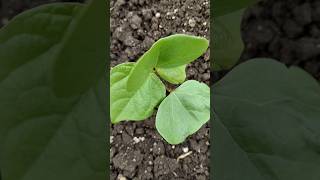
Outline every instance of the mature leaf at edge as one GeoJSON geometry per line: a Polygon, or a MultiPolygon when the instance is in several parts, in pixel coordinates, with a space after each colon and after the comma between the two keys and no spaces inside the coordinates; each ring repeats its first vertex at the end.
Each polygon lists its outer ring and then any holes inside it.
{"type": "Polygon", "coordinates": [[[55,56],[56,62],[53,71],[53,87],[57,96],[67,96],[81,93],[85,91],[98,81],[98,80],[105,72],[101,67],[105,67],[107,54],[106,49],[107,40],[106,27],[107,21],[106,8],[106,2],[102,0],[91,0],[82,13],[73,22],[65,37],[57,55],[55,56]]]}
{"type": "Polygon", "coordinates": [[[218,178],[222,180],[232,180],[239,179],[239,177],[249,177],[255,180],[261,180],[261,176],[258,171],[256,167],[251,163],[251,161],[246,154],[238,145],[233,139],[228,131],[221,122],[218,116],[214,112],[213,123],[213,128],[211,137],[214,138],[213,145],[216,148],[211,148],[211,154],[215,154],[211,161],[215,170],[214,172],[215,173],[211,172],[213,178],[218,178]],[[238,168],[241,167],[241,170],[238,168]]]}
{"type": "Polygon", "coordinates": [[[104,78],[85,92],[72,98],[56,98],[50,86],[51,80],[49,72],[53,69],[52,55],[56,52],[60,42],[74,17],[78,13],[81,6],[77,4],[51,4],[35,8],[15,17],[5,28],[0,31],[0,61],[1,65],[0,92],[0,164],[2,178],[8,180],[58,180],[68,180],[72,179],[85,180],[92,178],[98,180],[106,178],[105,163],[106,122],[107,117],[106,110],[106,86],[104,78]]]}
{"type": "Polygon", "coordinates": [[[110,95],[111,119],[112,123],[117,123],[121,121],[128,120],[143,120],[151,116],[155,108],[166,95],[166,90],[164,85],[158,77],[154,73],[150,73],[145,81],[142,86],[138,89],[134,91],[128,91],[126,87],[127,87],[127,82],[128,76],[130,72],[134,66],[134,63],[124,63],[112,68],[110,78],[110,95]]]}
{"type": "MultiPolygon", "coordinates": [[[[223,150],[215,151],[215,157],[221,157],[220,161],[227,161],[229,168],[217,167],[221,171],[213,178],[225,180],[231,169],[234,174],[240,174],[242,179],[252,179],[253,176],[255,180],[300,180],[304,179],[313,180],[317,180],[320,176],[320,156],[319,152],[320,148],[320,118],[320,87],[318,82],[301,69],[293,67],[288,69],[283,65],[275,61],[263,59],[255,59],[242,64],[235,68],[219,82],[213,86],[213,95],[214,109],[219,117],[226,132],[230,133],[230,139],[226,136],[224,139],[226,143],[238,145],[237,152],[225,149],[228,154],[222,154],[223,150]],[[234,162],[243,161],[245,158],[251,161],[240,164],[234,162]],[[251,166],[255,166],[258,171],[253,171],[251,166]],[[261,178],[257,177],[256,172],[260,174],[261,178]],[[241,172],[251,172],[253,173],[243,174],[241,172]]],[[[222,134],[214,142],[221,143],[222,134]]],[[[214,144],[215,147],[221,146],[221,144],[214,144]]],[[[219,126],[213,126],[215,129],[219,126]]]]}
{"type": "Polygon", "coordinates": [[[176,34],[163,38],[159,39],[138,61],[134,68],[129,76],[128,83],[128,90],[135,90],[139,88],[146,78],[149,73],[153,71],[154,68],[172,68],[177,67],[188,64],[193,61],[199,57],[207,50],[209,43],[205,38],[188,35],[182,34],[176,34]]]}
{"type": "Polygon", "coordinates": [[[180,84],[184,82],[186,78],[186,66],[188,65],[182,65],[182,66],[171,68],[156,68],[156,72],[158,73],[160,77],[169,82],[173,84],[180,84]]]}
{"type": "Polygon", "coordinates": [[[221,16],[226,15],[233,12],[237,11],[241,9],[246,8],[255,3],[259,1],[257,0],[236,0],[238,1],[230,0],[215,0],[217,1],[213,1],[213,5],[214,9],[212,12],[212,17],[216,17],[217,18],[221,16]]]}
{"type": "Polygon", "coordinates": [[[184,83],[163,100],[159,107],[156,117],[156,127],[158,131],[161,135],[168,143],[173,144],[177,144],[181,143],[190,135],[194,133],[200,129],[202,125],[208,121],[210,117],[210,91],[209,87],[205,84],[194,80],[189,80],[184,83]]]}
{"type": "Polygon", "coordinates": [[[229,69],[234,66],[239,59],[243,50],[244,46],[241,36],[240,28],[242,17],[244,10],[239,11],[235,12],[216,18],[214,23],[213,36],[213,70],[215,71],[220,70],[229,69]]]}

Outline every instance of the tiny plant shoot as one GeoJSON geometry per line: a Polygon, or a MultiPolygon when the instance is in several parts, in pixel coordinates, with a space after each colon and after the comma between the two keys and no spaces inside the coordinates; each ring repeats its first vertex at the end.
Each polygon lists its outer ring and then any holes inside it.
{"type": "Polygon", "coordinates": [[[145,120],[153,114],[156,107],[159,106],[156,118],[156,128],[162,137],[170,144],[178,144],[183,142],[187,137],[200,129],[210,118],[210,89],[206,84],[193,80],[186,81],[186,74],[185,69],[188,63],[192,62],[203,54],[208,49],[209,42],[204,38],[181,34],[176,34],[158,40],[141,58],[136,62],[123,63],[111,69],[110,84],[111,123],[117,123],[124,121],[138,121],[145,120]],[[181,84],[178,88],[174,90],[166,97],[166,88],[161,79],[173,84],[181,84]]]}

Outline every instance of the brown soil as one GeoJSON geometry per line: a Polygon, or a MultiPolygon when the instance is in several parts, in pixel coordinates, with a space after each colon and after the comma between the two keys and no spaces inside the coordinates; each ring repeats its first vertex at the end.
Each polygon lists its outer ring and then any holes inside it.
{"type": "MultiPolygon", "coordinates": [[[[154,116],[143,122],[124,122],[116,125],[112,125],[111,130],[110,168],[111,172],[110,179],[113,180],[122,178],[138,180],[150,179],[169,180],[173,179],[178,180],[204,180],[209,179],[209,124],[204,125],[197,133],[191,136],[183,143],[179,145],[172,146],[165,141],[158,133],[155,128],[154,116]],[[193,153],[183,159],[177,161],[178,157],[186,152],[187,149],[193,153]],[[135,140],[140,138],[140,142],[135,143],[135,140]]],[[[148,50],[155,41],[162,37],[177,33],[185,33],[199,36],[203,36],[209,39],[209,0],[132,0],[128,1],[124,0],[112,0],[110,5],[111,9],[111,66],[130,61],[136,61],[142,54],[148,50]]],[[[193,79],[210,84],[210,73],[209,50],[205,55],[190,65],[187,69],[188,79],[193,79]]]]}
{"type": "Polygon", "coordinates": [[[243,19],[242,29],[243,37],[246,47],[242,57],[242,61],[256,57],[270,57],[278,60],[289,66],[294,65],[298,66],[304,69],[320,81],[320,63],[319,59],[320,55],[320,2],[316,0],[284,0],[280,1],[274,0],[261,0],[259,3],[248,9],[243,19]]]}

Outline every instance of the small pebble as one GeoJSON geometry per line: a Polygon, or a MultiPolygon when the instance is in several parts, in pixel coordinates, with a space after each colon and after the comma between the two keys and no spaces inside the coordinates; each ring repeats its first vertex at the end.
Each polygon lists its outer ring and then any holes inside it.
{"type": "Polygon", "coordinates": [[[160,13],[157,12],[155,15],[157,19],[158,18],[161,16],[160,13]]]}
{"type": "Polygon", "coordinates": [[[127,178],[121,174],[119,174],[117,178],[117,180],[127,180],[127,178]]]}
{"type": "Polygon", "coordinates": [[[186,153],[190,150],[189,149],[188,147],[185,147],[181,149],[184,151],[182,152],[186,153]]]}
{"type": "Polygon", "coordinates": [[[110,136],[110,143],[113,143],[114,136],[110,136]]]}
{"type": "Polygon", "coordinates": [[[136,137],[133,138],[134,143],[139,143],[140,141],[140,139],[136,137]]]}
{"type": "Polygon", "coordinates": [[[195,27],[196,23],[196,21],[192,18],[190,19],[189,19],[188,23],[190,27],[195,27]]]}

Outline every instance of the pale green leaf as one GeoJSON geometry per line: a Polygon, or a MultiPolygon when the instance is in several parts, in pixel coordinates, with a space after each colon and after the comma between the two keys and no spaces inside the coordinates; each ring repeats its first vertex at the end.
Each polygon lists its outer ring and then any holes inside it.
{"type": "Polygon", "coordinates": [[[154,68],[170,68],[177,67],[188,64],[193,61],[199,57],[207,50],[209,43],[205,38],[188,35],[182,34],[176,34],[163,38],[159,39],[138,61],[130,75],[128,81],[128,90],[135,90],[140,87],[145,80],[149,73],[153,71],[154,68]]]}
{"type": "Polygon", "coordinates": [[[155,108],[166,95],[166,90],[164,85],[158,77],[154,73],[150,73],[147,78],[143,83],[141,87],[134,91],[127,90],[127,84],[128,76],[130,72],[134,67],[134,63],[125,63],[119,65],[115,67],[111,70],[110,83],[110,93],[111,119],[112,123],[117,123],[121,121],[128,120],[143,120],[151,116],[155,108]]]}
{"type": "Polygon", "coordinates": [[[172,35],[161,39],[157,42],[156,42],[159,47],[160,45],[159,54],[159,58],[156,67],[161,68],[168,68],[175,67],[188,64],[189,63],[195,60],[199,57],[206,52],[207,48],[208,48],[209,42],[208,40],[202,37],[193,36],[189,35],[181,34],[175,34],[177,35],[172,35]]]}
{"type": "Polygon", "coordinates": [[[182,66],[170,68],[156,68],[156,70],[160,77],[169,82],[173,84],[180,84],[184,82],[186,78],[186,65],[182,65],[182,66]]]}
{"type": "Polygon", "coordinates": [[[208,121],[210,117],[210,89],[206,84],[198,82],[193,80],[189,80],[184,83],[170,94],[168,97],[166,97],[160,105],[158,111],[156,118],[156,127],[158,131],[161,135],[168,143],[173,144],[178,144],[182,142],[190,135],[194,133],[200,129],[202,125],[208,121]]]}
{"type": "Polygon", "coordinates": [[[160,51],[158,49],[160,48],[156,45],[158,44],[154,44],[135,64],[133,69],[130,74],[128,78],[127,87],[129,91],[134,91],[138,89],[146,80],[155,67],[157,63],[159,54],[160,51]]]}

